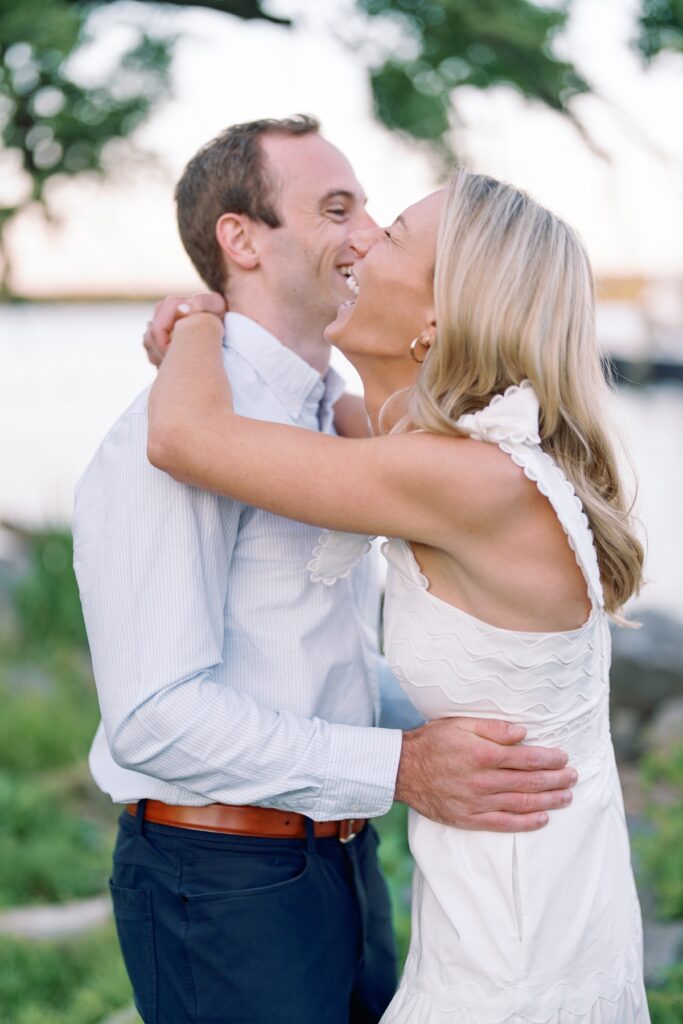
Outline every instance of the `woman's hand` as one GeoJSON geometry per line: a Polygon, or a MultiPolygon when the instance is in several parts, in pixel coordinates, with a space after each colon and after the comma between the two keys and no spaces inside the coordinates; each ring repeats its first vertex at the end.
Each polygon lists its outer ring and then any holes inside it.
{"type": "Polygon", "coordinates": [[[174,325],[181,319],[191,313],[204,312],[215,315],[222,321],[227,311],[227,307],[224,297],[217,292],[195,294],[189,297],[174,295],[168,296],[156,304],[153,317],[148,323],[143,339],[143,344],[150,362],[158,368],[161,364],[170,346],[174,325]]]}

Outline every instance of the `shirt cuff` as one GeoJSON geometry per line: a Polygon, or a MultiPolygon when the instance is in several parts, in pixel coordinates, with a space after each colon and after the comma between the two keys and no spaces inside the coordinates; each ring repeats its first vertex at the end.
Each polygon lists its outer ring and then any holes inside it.
{"type": "Polygon", "coordinates": [[[400,730],[351,726],[336,724],[330,726],[330,746],[327,770],[318,805],[312,817],[320,821],[360,817],[365,818],[381,816],[388,812],[393,802],[403,735],[400,730]]]}

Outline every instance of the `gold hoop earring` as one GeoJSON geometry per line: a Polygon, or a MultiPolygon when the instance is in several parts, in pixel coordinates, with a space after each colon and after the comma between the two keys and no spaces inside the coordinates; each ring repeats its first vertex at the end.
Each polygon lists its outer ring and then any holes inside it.
{"type": "Polygon", "coordinates": [[[431,340],[427,331],[423,331],[421,334],[414,338],[410,345],[410,355],[413,360],[420,365],[424,363],[428,355],[431,344],[431,340]],[[424,358],[419,359],[416,353],[417,347],[419,345],[423,346],[426,350],[424,358]]]}

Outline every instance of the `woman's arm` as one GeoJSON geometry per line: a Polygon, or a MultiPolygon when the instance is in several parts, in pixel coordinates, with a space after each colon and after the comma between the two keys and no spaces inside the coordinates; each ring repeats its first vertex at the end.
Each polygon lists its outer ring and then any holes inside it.
{"type": "Polygon", "coordinates": [[[233,414],[231,392],[221,357],[222,325],[214,316],[200,313],[180,322],[151,393],[149,407],[148,455],[152,464],[182,481],[309,524],[361,533],[402,537],[449,549],[455,531],[479,529],[501,510],[494,507],[510,499],[500,484],[499,458],[493,468],[488,445],[456,438],[417,433],[356,440],[327,436],[312,431],[253,420],[233,414]]]}

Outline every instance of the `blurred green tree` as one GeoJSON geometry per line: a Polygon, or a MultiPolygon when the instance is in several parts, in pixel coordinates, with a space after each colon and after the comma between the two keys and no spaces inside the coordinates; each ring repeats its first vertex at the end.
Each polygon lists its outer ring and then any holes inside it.
{"type": "MultiPolygon", "coordinates": [[[[25,186],[19,197],[0,206],[0,298],[10,295],[11,270],[6,231],[15,217],[34,203],[50,216],[50,182],[84,172],[103,174],[107,171],[106,148],[114,140],[126,140],[169,90],[169,70],[175,41],[158,15],[168,7],[204,7],[246,19],[289,25],[291,20],[268,13],[266,0],[136,0],[133,5],[150,9],[143,28],[126,21],[132,37],[115,62],[95,78],[78,73],[78,59],[91,41],[89,26],[92,13],[106,5],[103,0],[0,0],[0,164],[22,169],[25,186]]],[[[463,85],[483,89],[506,83],[568,118],[586,136],[570,105],[573,98],[591,88],[571,62],[558,58],[553,50],[554,40],[566,24],[571,0],[545,4],[524,0],[355,0],[357,7],[380,28],[388,19],[399,32],[391,31],[392,47],[369,67],[376,114],[388,128],[428,144],[442,159],[454,156],[455,96],[463,85]]],[[[638,45],[648,60],[664,49],[683,51],[683,0],[642,0],[638,45]]]]}
{"type": "MultiPolygon", "coordinates": [[[[50,183],[57,178],[87,172],[102,174],[106,169],[106,146],[115,139],[127,139],[159,100],[168,94],[170,65],[174,39],[150,18],[151,32],[131,25],[131,40],[113,65],[98,75],[78,73],[75,60],[92,40],[87,27],[91,13],[102,4],[99,0],[0,0],[0,158],[5,165],[22,171],[23,188],[15,200],[0,204],[0,299],[9,295],[11,287],[11,267],[6,231],[14,218],[34,203],[50,216],[50,183]]],[[[174,5],[211,7],[247,19],[261,19],[288,24],[262,11],[259,0],[233,0],[199,3],[187,0],[174,5]]],[[[157,11],[161,5],[144,4],[157,11]]]]}
{"type": "Polygon", "coordinates": [[[683,52],[683,0],[643,0],[640,21],[640,36],[638,42],[641,52],[649,61],[663,51],[683,52]]]}
{"type": "Polygon", "coordinates": [[[556,57],[551,49],[555,36],[566,26],[567,5],[549,7],[526,0],[447,0],[437,3],[426,0],[358,0],[359,6],[371,17],[389,18],[398,25],[406,41],[406,57],[390,53],[370,73],[377,116],[390,128],[431,144],[446,159],[453,157],[453,92],[464,85],[485,89],[501,84],[512,85],[526,97],[537,100],[571,119],[582,132],[568,104],[574,96],[591,90],[572,64],[556,57]]]}

